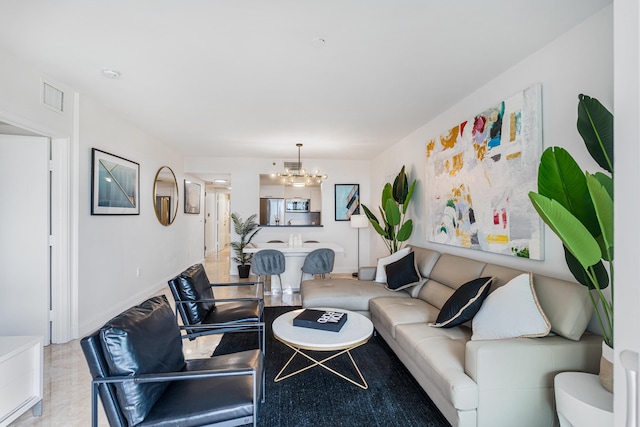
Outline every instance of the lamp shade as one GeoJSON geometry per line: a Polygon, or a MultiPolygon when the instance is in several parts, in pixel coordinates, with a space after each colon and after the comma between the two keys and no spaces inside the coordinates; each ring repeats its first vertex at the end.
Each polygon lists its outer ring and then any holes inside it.
{"type": "Polygon", "coordinates": [[[360,215],[351,215],[350,218],[350,223],[352,228],[364,228],[368,227],[369,223],[367,216],[363,214],[358,214],[360,215]]]}

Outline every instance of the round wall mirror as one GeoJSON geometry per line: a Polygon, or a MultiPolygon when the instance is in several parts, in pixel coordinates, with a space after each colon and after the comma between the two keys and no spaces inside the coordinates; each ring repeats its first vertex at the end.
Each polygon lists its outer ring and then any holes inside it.
{"type": "Polygon", "coordinates": [[[173,223],[177,214],[178,206],[178,187],[175,175],[171,168],[167,166],[162,166],[155,175],[153,196],[155,211],[157,218],[161,224],[167,226],[173,223]]]}

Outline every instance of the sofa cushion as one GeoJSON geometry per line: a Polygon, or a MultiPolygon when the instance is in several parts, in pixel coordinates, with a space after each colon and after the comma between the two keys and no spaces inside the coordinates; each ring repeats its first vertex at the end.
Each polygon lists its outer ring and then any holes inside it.
{"type": "Polygon", "coordinates": [[[396,341],[407,354],[418,368],[438,389],[456,409],[464,411],[476,409],[479,405],[478,392],[478,386],[465,372],[465,348],[471,334],[470,329],[466,327],[442,328],[431,328],[424,324],[411,324],[399,325],[396,329],[396,341]]]}
{"type": "Polygon", "coordinates": [[[303,281],[300,288],[303,308],[314,308],[321,307],[338,308],[361,312],[368,312],[371,298],[386,297],[394,299],[409,299],[410,295],[404,291],[400,291],[394,292],[387,289],[384,284],[371,281],[354,280],[346,278],[331,278],[327,279],[319,279],[303,281]]]}
{"type": "MultiPolygon", "coordinates": [[[[164,295],[151,298],[139,305],[129,309],[107,322],[100,330],[100,337],[105,358],[112,376],[133,376],[150,373],[176,372],[182,370],[185,365],[180,331],[171,308],[164,295]]],[[[143,420],[170,383],[143,383],[125,382],[116,384],[116,394],[124,415],[132,426],[143,420]]]]}
{"type": "Polygon", "coordinates": [[[482,277],[468,282],[459,287],[447,301],[442,308],[435,323],[430,326],[448,328],[462,324],[472,319],[480,309],[489,291],[493,277],[482,277]]]}
{"type": "MultiPolygon", "coordinates": [[[[441,309],[457,288],[463,284],[477,278],[482,276],[480,274],[486,263],[448,254],[441,254],[431,272],[429,279],[420,289],[416,297],[421,299],[440,309],[441,309]]],[[[484,275],[483,276],[488,277],[491,275],[484,275]]]]}
{"type": "Polygon", "coordinates": [[[398,260],[405,256],[411,251],[411,247],[406,247],[386,257],[379,258],[377,264],[376,276],[375,281],[379,283],[386,283],[386,276],[385,267],[386,265],[398,260]]]}
{"type": "Polygon", "coordinates": [[[415,257],[413,252],[411,252],[399,260],[391,263],[385,266],[385,270],[387,278],[387,289],[394,291],[398,291],[422,284],[424,280],[421,277],[415,265],[415,257]]]}
{"type": "Polygon", "coordinates": [[[518,275],[505,285],[497,289],[487,297],[479,311],[473,319],[472,325],[473,331],[472,340],[482,340],[524,337],[542,337],[548,335],[550,328],[550,323],[541,308],[536,296],[531,273],[518,275]]]}
{"type": "Polygon", "coordinates": [[[422,300],[413,298],[401,298],[403,299],[385,297],[377,298],[371,300],[369,306],[373,322],[377,329],[386,329],[395,339],[395,327],[401,324],[416,323],[425,323],[434,322],[439,312],[437,308],[422,300]]]}
{"type": "Polygon", "coordinates": [[[410,245],[411,250],[415,255],[415,262],[421,276],[425,278],[429,278],[433,269],[441,254],[436,251],[416,246],[410,245]]]}
{"type": "MultiPolygon", "coordinates": [[[[593,307],[586,287],[577,283],[538,274],[534,274],[534,285],[537,297],[544,312],[551,324],[551,331],[563,337],[575,341],[579,340],[585,331],[593,314],[593,307]]],[[[503,285],[516,276],[522,273],[522,271],[489,263],[482,272],[483,276],[495,276],[492,289],[503,285]]]]}

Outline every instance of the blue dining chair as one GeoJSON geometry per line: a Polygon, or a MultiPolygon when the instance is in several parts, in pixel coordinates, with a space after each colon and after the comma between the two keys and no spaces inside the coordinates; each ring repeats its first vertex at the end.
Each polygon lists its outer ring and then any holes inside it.
{"type": "Polygon", "coordinates": [[[329,274],[333,271],[335,257],[335,253],[332,249],[326,248],[320,248],[309,252],[305,258],[301,270],[302,272],[300,282],[301,285],[305,274],[305,273],[313,275],[321,275],[324,279],[325,274],[329,274]]]}
{"type": "MultiPolygon", "coordinates": [[[[260,276],[270,276],[277,275],[280,283],[280,289],[282,289],[282,282],[281,275],[285,270],[285,258],[283,253],[274,249],[264,249],[256,252],[253,257],[252,264],[253,273],[258,276],[258,281],[260,280],[260,276]]],[[[265,286],[265,294],[270,294],[274,292],[271,286],[270,280],[265,280],[265,284],[269,283],[269,287],[265,286]]]]}

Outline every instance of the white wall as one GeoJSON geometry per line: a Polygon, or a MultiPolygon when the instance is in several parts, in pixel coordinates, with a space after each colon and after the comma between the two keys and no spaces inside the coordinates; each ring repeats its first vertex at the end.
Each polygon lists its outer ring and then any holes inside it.
{"type": "MultiPolygon", "coordinates": [[[[318,169],[329,175],[329,179],[325,180],[322,185],[322,227],[263,227],[254,238],[253,242],[265,242],[272,239],[288,240],[289,233],[301,234],[304,240],[314,240],[337,243],[344,247],[345,253],[336,255],[334,273],[351,273],[357,270],[357,230],[351,228],[349,221],[335,221],[334,184],[360,184],[363,204],[371,203],[366,195],[370,194],[369,177],[369,161],[342,161],[313,159],[304,163],[314,163],[309,169],[318,169]]],[[[231,213],[237,212],[244,220],[251,214],[259,214],[259,201],[260,191],[259,174],[268,174],[274,171],[273,161],[280,165],[283,159],[233,158],[202,158],[190,157],[185,159],[185,171],[194,174],[231,173],[231,213]]],[[[369,229],[362,229],[360,233],[361,245],[360,250],[361,264],[365,265],[369,257],[368,239],[369,229]]],[[[236,266],[232,263],[230,273],[237,274],[236,266]]],[[[232,241],[238,240],[232,228],[232,241]]]]}
{"type": "MultiPolygon", "coordinates": [[[[436,250],[573,280],[565,264],[562,246],[558,238],[547,228],[545,232],[545,261],[536,261],[431,243],[426,240],[425,215],[426,207],[423,195],[429,178],[425,176],[425,150],[427,141],[466,119],[538,82],[542,84],[543,135],[544,147],[564,146],[584,169],[594,171],[598,168],[590,157],[576,129],[578,94],[583,93],[599,99],[611,111],[613,106],[612,7],[607,7],[580,25],[478,89],[473,93],[375,158],[371,165],[371,186],[373,194],[369,197],[377,202],[384,182],[395,177],[404,163],[411,177],[418,180],[415,197],[410,210],[415,226],[410,243],[436,250]]],[[[371,233],[372,257],[385,256],[386,250],[379,235],[371,233]]]]}
{"type": "Polygon", "coordinates": [[[68,245],[70,272],[66,285],[70,287],[71,327],[73,335],[81,336],[98,327],[112,316],[147,297],[167,284],[167,280],[187,266],[203,258],[203,215],[185,215],[181,199],[178,215],[173,225],[164,228],[156,219],[152,203],[153,179],[158,168],[168,164],[177,175],[181,198],[183,191],[182,158],[162,145],[87,98],[79,95],[70,86],[50,78],[45,70],[39,70],[0,48],[0,120],[48,136],[69,139],[69,166],[69,235],[60,237],[68,245]],[[91,151],[93,147],[139,162],[141,166],[141,214],[137,216],[90,216],[91,151]],[[64,113],[56,112],[42,105],[40,101],[42,80],[46,80],[65,92],[64,113]],[[136,276],[136,268],[140,268],[140,277],[136,276]]]}
{"type": "Polygon", "coordinates": [[[71,137],[73,126],[74,96],[71,88],[51,78],[45,72],[36,69],[0,48],[0,116],[2,120],[29,130],[39,132],[46,136],[61,137],[71,137]],[[43,79],[65,92],[64,115],[41,104],[41,88],[43,79]]]}
{"type": "MultiPolygon", "coordinates": [[[[183,173],[182,156],[164,146],[158,141],[125,122],[87,97],[81,97],[79,124],[80,181],[79,244],[78,298],[79,308],[79,327],[81,335],[100,325],[104,320],[137,303],[167,285],[169,279],[190,265],[203,259],[204,237],[203,225],[204,208],[199,215],[184,214],[184,178],[193,179],[183,173]],[[90,212],[91,152],[93,147],[125,158],[140,163],[140,215],[126,216],[92,216],[90,212]],[[169,166],[176,175],[179,191],[179,203],[177,217],[171,226],[162,226],[156,217],[153,205],[153,191],[155,174],[161,166],[169,166]]],[[[204,199],[201,193],[201,208],[204,199]]]]}
{"type": "MultiPolygon", "coordinates": [[[[640,335],[637,330],[640,325],[640,288],[637,283],[640,272],[640,248],[637,243],[640,238],[640,228],[638,224],[638,213],[640,209],[640,199],[637,192],[640,187],[640,144],[640,61],[640,8],[636,0],[614,0],[615,40],[614,64],[615,72],[615,169],[616,173],[615,188],[615,231],[616,259],[614,307],[616,320],[614,334],[615,338],[614,391],[614,425],[618,426],[627,425],[627,403],[633,397],[633,393],[629,393],[625,371],[619,361],[621,352],[628,350],[640,353],[640,335]]],[[[640,399],[636,391],[636,399],[640,399]]]]}

